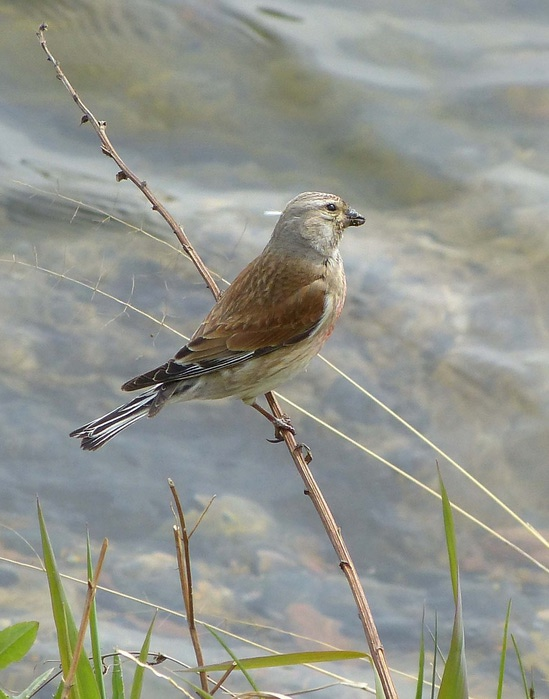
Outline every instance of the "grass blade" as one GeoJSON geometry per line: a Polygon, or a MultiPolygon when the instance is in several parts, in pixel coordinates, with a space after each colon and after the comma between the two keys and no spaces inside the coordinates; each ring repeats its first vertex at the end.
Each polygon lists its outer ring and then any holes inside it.
{"type": "Polygon", "coordinates": [[[506,660],[507,647],[508,631],[511,609],[511,600],[510,600],[507,607],[507,611],[505,619],[500,660],[497,695],[496,694],[497,699],[502,699],[506,660]]]}
{"type": "Polygon", "coordinates": [[[437,677],[437,673],[438,649],[439,651],[438,642],[438,617],[435,613],[434,632],[433,637],[434,643],[434,651],[433,658],[432,675],[431,686],[430,699],[434,699],[435,693],[435,689],[437,677]]]}
{"type": "MultiPolygon", "coordinates": [[[[366,653],[355,651],[311,651],[309,652],[301,652],[263,656],[257,656],[230,661],[198,667],[181,669],[182,672],[208,672],[225,671],[231,667],[237,662],[238,667],[245,669],[259,669],[293,665],[298,665],[354,659],[368,657],[366,653]]],[[[218,638],[211,628],[211,632],[218,638]]],[[[232,653],[227,649],[228,651],[232,658],[232,653]]]]}
{"type": "Polygon", "coordinates": [[[233,659],[233,663],[227,663],[228,666],[235,664],[239,668],[250,685],[255,692],[259,692],[259,690],[246,668],[229,647],[223,640],[220,635],[210,627],[206,626],[208,630],[231,657],[233,659]]]}
{"type": "MultiPolygon", "coordinates": [[[[100,642],[95,595],[90,606],[89,621],[89,629],[91,642],[93,663],[95,678],[101,699],[106,699],[106,692],[103,674],[103,665],[100,642]]],[[[86,539],[87,561],[87,570],[88,580],[92,580],[94,576],[90,539],[88,530],[86,539]]]]}
{"type": "Polygon", "coordinates": [[[449,558],[449,564],[455,607],[454,622],[450,646],[438,694],[438,699],[468,699],[468,689],[462,607],[456,539],[451,505],[439,471],[439,475],[447,549],[449,558]]]}
{"type": "MultiPolygon", "coordinates": [[[[12,696],[8,699],[29,699],[35,696],[45,686],[52,674],[56,673],[56,668],[52,667],[33,680],[21,693],[15,696],[12,696]]],[[[0,694],[0,699],[2,699],[4,695],[0,694]]]]}
{"type": "MultiPolygon", "coordinates": [[[[78,635],[78,630],[64,591],[55,558],[52,545],[48,535],[40,504],[37,502],[39,523],[42,543],[44,563],[47,576],[61,662],[64,678],[69,674],[74,649],[77,643],[78,635]]],[[[82,650],[79,658],[76,672],[69,696],[73,699],[101,699],[90,662],[82,650]]]]}
{"type": "Polygon", "coordinates": [[[375,667],[372,665],[374,673],[375,687],[375,693],[376,699],[386,699],[386,697],[378,674],[375,667]]]}
{"type": "Polygon", "coordinates": [[[115,653],[113,660],[112,675],[112,699],[125,699],[125,693],[121,663],[119,654],[115,653]]]}
{"type": "MultiPolygon", "coordinates": [[[[140,699],[143,683],[145,668],[141,665],[137,664],[136,666],[130,697],[130,699],[140,699]]],[[[155,613],[148,630],[139,654],[138,658],[141,663],[146,663],[148,658],[149,650],[153,627],[156,619],[156,613],[155,613]]]]}
{"type": "Polygon", "coordinates": [[[525,670],[517,643],[515,638],[513,634],[511,634],[511,638],[517,658],[518,663],[523,685],[524,693],[526,699],[532,699],[535,695],[533,686],[529,688],[525,670]],[[532,689],[532,692],[529,690],[532,689]]]}
{"type": "Polygon", "coordinates": [[[425,609],[424,607],[422,617],[420,647],[418,663],[418,673],[416,689],[415,699],[422,699],[423,692],[423,688],[425,664],[425,641],[424,637],[425,619],[425,609]]]}

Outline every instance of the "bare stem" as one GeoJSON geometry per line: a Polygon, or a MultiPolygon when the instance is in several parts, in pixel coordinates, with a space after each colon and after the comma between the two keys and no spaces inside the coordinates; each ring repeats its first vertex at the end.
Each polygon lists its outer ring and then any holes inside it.
{"type": "MultiPolygon", "coordinates": [[[[375,669],[379,677],[386,699],[397,699],[397,693],[391,678],[384,651],[362,586],[341,532],[308,466],[311,457],[303,458],[303,445],[299,445],[291,431],[283,430],[282,435],[298,471],[305,485],[305,494],[309,496],[320,517],[328,536],[339,559],[339,565],[347,579],[356,603],[375,669]]],[[[118,181],[125,179],[131,180],[151,203],[153,210],[157,211],[169,225],[215,298],[219,298],[220,291],[211,274],[194,249],[182,228],[169,213],[149,188],[146,182],[137,177],[127,166],[112,145],[106,133],[106,122],[97,120],[80,98],[63,72],[59,64],[50,51],[45,40],[46,24],[42,24],[37,33],[41,46],[49,61],[53,64],[58,78],[64,85],[83,114],[82,123],[90,122],[100,139],[102,152],[115,161],[120,170],[116,177],[118,181]]],[[[266,397],[274,417],[282,417],[283,413],[272,393],[267,393],[266,397]]]]}
{"type": "Polygon", "coordinates": [[[100,140],[102,153],[112,158],[120,169],[117,175],[117,180],[129,179],[139,189],[152,205],[152,209],[158,212],[168,224],[175,235],[216,299],[220,296],[220,291],[209,270],[195,251],[181,226],[169,213],[162,203],[150,189],[145,181],[140,179],[125,163],[112,145],[106,133],[107,122],[98,120],[83,102],[63,72],[59,63],[51,53],[45,39],[45,33],[48,24],[42,24],[37,33],[40,43],[49,61],[53,64],[57,76],[69,93],[83,114],[81,123],[90,123],[100,140]]]}
{"type": "Polygon", "coordinates": [[[89,622],[90,613],[93,601],[95,597],[100,576],[105,558],[108,545],[108,540],[104,538],[103,542],[95,571],[92,580],[88,580],[88,588],[83,612],[77,640],[74,649],[70,667],[66,677],[63,678],[64,684],[62,695],[62,699],[67,699],[70,694],[73,682],[82,651],[87,627],[89,622]]]}
{"type": "MultiPolygon", "coordinates": [[[[305,485],[305,495],[310,498],[324,526],[325,530],[338,557],[340,567],[347,579],[357,607],[369,648],[373,664],[378,675],[384,691],[386,699],[397,699],[397,695],[386,660],[384,648],[381,642],[364,590],[340,529],[308,465],[311,459],[306,446],[297,443],[295,436],[286,429],[282,435],[296,467],[305,485]],[[302,456],[305,450],[306,456],[302,456]]],[[[266,398],[275,417],[282,417],[282,413],[275,399],[268,393],[266,398]]]]}
{"type": "MultiPolygon", "coordinates": [[[[175,511],[178,523],[174,528],[174,534],[178,568],[182,593],[187,617],[187,623],[197,661],[199,668],[205,664],[201,647],[195,618],[191,563],[189,541],[184,513],[177,490],[172,479],[167,479],[175,504],[175,511]]],[[[208,680],[205,672],[199,672],[203,691],[208,692],[208,680]]]]}

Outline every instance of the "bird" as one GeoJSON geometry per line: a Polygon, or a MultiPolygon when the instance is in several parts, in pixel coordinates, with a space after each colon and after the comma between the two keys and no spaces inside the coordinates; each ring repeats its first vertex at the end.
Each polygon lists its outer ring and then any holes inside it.
{"type": "Polygon", "coordinates": [[[123,383],[122,391],[146,390],[131,401],[71,432],[69,436],[81,439],[81,447],[88,451],[97,450],[120,432],[144,416],[153,417],[169,402],[236,397],[255,408],[274,424],[276,441],[280,441],[280,429],[294,431],[288,418],[277,418],[257,403],[257,397],[274,389],[305,368],[330,336],[343,307],[346,294],[346,280],[339,246],[344,230],[349,227],[363,225],[366,219],[337,195],[320,192],[304,192],[292,199],[285,207],[264,250],[242,270],[220,297],[187,343],[167,363],[123,383]]]}

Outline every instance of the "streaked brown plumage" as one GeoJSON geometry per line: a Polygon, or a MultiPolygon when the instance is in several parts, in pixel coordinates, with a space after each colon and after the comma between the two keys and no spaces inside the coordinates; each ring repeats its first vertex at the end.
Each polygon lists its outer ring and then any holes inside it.
{"type": "Polygon", "coordinates": [[[346,288],[343,266],[338,246],[345,227],[362,225],[365,219],[335,195],[307,191],[290,201],[282,214],[264,251],[243,270],[216,303],[187,344],[166,364],[126,382],[122,387],[126,391],[149,389],[129,403],[71,433],[82,440],[82,449],[95,450],[128,425],[145,415],[152,417],[169,401],[183,401],[195,399],[214,399],[235,396],[253,405],[257,396],[273,389],[305,367],[318,352],[331,333],[344,304],[346,288]]]}

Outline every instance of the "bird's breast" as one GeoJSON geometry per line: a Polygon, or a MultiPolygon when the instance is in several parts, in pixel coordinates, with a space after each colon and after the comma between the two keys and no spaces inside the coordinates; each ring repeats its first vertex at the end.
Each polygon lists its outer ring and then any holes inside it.
{"type": "Polygon", "coordinates": [[[323,318],[317,330],[323,337],[322,343],[327,339],[334,329],[335,324],[341,313],[345,302],[346,294],[346,280],[343,265],[339,254],[334,258],[329,260],[326,266],[325,282],[326,288],[323,318]]]}

